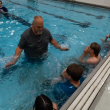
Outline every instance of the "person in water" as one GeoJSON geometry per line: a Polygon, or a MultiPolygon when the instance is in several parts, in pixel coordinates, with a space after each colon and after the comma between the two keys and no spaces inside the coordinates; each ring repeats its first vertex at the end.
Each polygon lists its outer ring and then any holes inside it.
{"type": "Polygon", "coordinates": [[[43,94],[39,95],[41,96],[37,96],[37,97],[34,104],[33,109],[34,110],[58,110],[58,109],[57,105],[48,98],[48,97],[43,94]]]}
{"type": "Polygon", "coordinates": [[[60,93],[61,95],[63,91],[66,95],[71,96],[82,83],[84,80],[84,78],[82,76],[83,72],[83,68],[80,66],[74,63],[72,64],[71,64],[65,69],[60,77],[63,77],[61,78],[67,80],[63,82],[61,82],[61,81],[56,84],[56,88],[54,92],[55,92],[56,96],[58,93],[58,97],[60,93]]]}
{"type": "Polygon", "coordinates": [[[95,65],[96,64],[101,60],[101,55],[100,57],[99,53],[101,49],[100,45],[98,43],[94,42],[89,45],[91,46],[87,46],[84,51],[82,55],[80,56],[79,61],[79,62],[84,63],[91,64],[95,65]],[[84,60],[84,58],[88,53],[90,55],[88,59],[84,60]]]}
{"type": "Polygon", "coordinates": [[[7,63],[5,67],[6,68],[8,68],[13,65],[17,62],[20,56],[22,51],[24,50],[25,55],[29,58],[36,58],[40,57],[48,51],[48,44],[50,43],[55,47],[62,51],[65,51],[70,50],[68,48],[64,47],[62,48],[52,36],[48,29],[47,30],[44,26],[43,28],[44,24],[44,22],[42,17],[40,16],[35,16],[33,20],[32,27],[31,27],[24,31],[24,32],[21,36],[20,42],[19,43],[16,49],[15,54],[13,58],[13,61],[7,63]]]}
{"type": "Polygon", "coordinates": [[[5,13],[7,13],[8,12],[7,8],[2,6],[2,1],[0,1],[0,12],[5,13]]]}
{"type": "Polygon", "coordinates": [[[108,48],[110,48],[110,41],[108,41],[108,38],[110,38],[110,33],[108,36],[107,34],[104,41],[104,39],[100,39],[102,42],[103,47],[108,48]],[[105,44],[106,43],[108,44],[105,44]]]}

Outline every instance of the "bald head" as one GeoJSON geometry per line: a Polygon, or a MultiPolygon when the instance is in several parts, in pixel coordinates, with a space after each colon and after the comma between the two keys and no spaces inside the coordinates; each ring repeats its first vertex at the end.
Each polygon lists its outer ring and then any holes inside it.
{"type": "Polygon", "coordinates": [[[35,16],[33,19],[33,24],[35,24],[41,22],[43,23],[43,18],[40,16],[35,16]]]}
{"type": "Polygon", "coordinates": [[[43,18],[40,16],[35,16],[33,20],[32,27],[34,33],[38,35],[43,33],[42,32],[42,31],[44,23],[43,18]]]}

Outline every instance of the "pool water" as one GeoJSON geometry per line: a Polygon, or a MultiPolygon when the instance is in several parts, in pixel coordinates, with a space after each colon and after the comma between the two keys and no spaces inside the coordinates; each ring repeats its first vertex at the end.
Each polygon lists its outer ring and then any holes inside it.
{"type": "MultiPolygon", "coordinates": [[[[43,94],[47,95],[50,99],[59,105],[59,102],[57,101],[52,93],[54,86],[50,86],[44,87],[43,84],[45,80],[55,78],[60,75],[63,70],[71,63],[78,63],[77,59],[79,58],[86,46],[90,45],[92,42],[96,42],[100,44],[102,49],[100,53],[102,59],[106,55],[109,49],[104,49],[101,44],[100,38],[105,38],[106,35],[109,34],[110,24],[109,26],[110,20],[110,11],[102,9],[89,7],[88,6],[78,5],[71,3],[53,0],[3,0],[3,6],[7,7],[10,15],[8,19],[5,16],[0,14],[0,110],[28,110],[32,109],[36,96],[43,94]],[[16,65],[8,69],[5,69],[5,64],[11,60],[17,46],[19,42],[20,36],[32,23],[33,19],[36,14],[42,16],[44,20],[44,26],[51,32],[52,36],[56,39],[58,43],[69,48],[69,51],[61,51],[55,48],[49,44],[48,53],[44,56],[42,58],[39,62],[30,63],[25,61],[25,56],[23,51],[20,58],[16,65]]],[[[84,77],[87,77],[91,70],[89,71],[84,70],[84,77]]]]}

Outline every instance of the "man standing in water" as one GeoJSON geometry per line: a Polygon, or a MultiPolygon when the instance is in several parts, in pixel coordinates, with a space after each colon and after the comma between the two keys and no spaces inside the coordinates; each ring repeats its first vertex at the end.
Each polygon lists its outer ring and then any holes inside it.
{"type": "Polygon", "coordinates": [[[36,58],[40,56],[41,56],[48,51],[48,44],[50,43],[55,47],[61,50],[61,51],[65,51],[69,50],[69,49],[65,47],[63,48],[60,46],[54,38],[52,38],[51,33],[47,29],[42,26],[44,26],[44,22],[42,17],[40,16],[35,16],[33,20],[32,27],[31,27],[24,31],[24,32],[21,36],[21,38],[19,43],[17,47],[15,52],[14,59],[12,62],[8,62],[5,67],[6,68],[7,68],[15,64],[19,58],[21,54],[22,51],[24,50],[25,55],[28,57],[36,58]]]}

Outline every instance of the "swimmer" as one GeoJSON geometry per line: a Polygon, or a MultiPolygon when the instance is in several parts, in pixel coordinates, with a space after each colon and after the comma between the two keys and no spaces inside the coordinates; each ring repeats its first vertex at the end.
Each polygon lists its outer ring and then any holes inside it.
{"type": "Polygon", "coordinates": [[[2,1],[0,1],[0,12],[7,13],[8,12],[7,8],[2,6],[2,1]]]}
{"type": "Polygon", "coordinates": [[[34,104],[33,109],[34,110],[58,110],[58,109],[57,105],[48,98],[48,97],[43,94],[39,95],[41,96],[37,96],[37,97],[34,104]]]}
{"type": "Polygon", "coordinates": [[[79,62],[84,63],[96,65],[98,62],[99,64],[100,59],[101,61],[101,55],[100,57],[99,53],[101,49],[100,45],[95,42],[93,43],[91,43],[90,46],[87,46],[84,51],[82,55],[80,56],[79,61],[79,62]],[[84,58],[88,53],[90,56],[87,60],[84,60],[84,58]]]}
{"type": "Polygon", "coordinates": [[[63,78],[61,79],[66,79],[66,81],[64,82],[59,82],[57,85],[56,91],[55,89],[54,92],[57,96],[57,93],[60,94],[61,94],[61,91],[65,92],[67,95],[72,95],[76,90],[82,83],[84,80],[83,76],[82,78],[83,71],[82,67],[74,63],[72,64],[70,64],[63,72],[61,77],[63,78]]]}
{"type": "Polygon", "coordinates": [[[105,41],[104,39],[100,39],[102,42],[103,47],[108,48],[110,48],[110,41],[107,41],[107,39],[110,38],[110,34],[108,35],[106,35],[105,41]],[[105,43],[107,42],[107,46],[105,43]]]}

